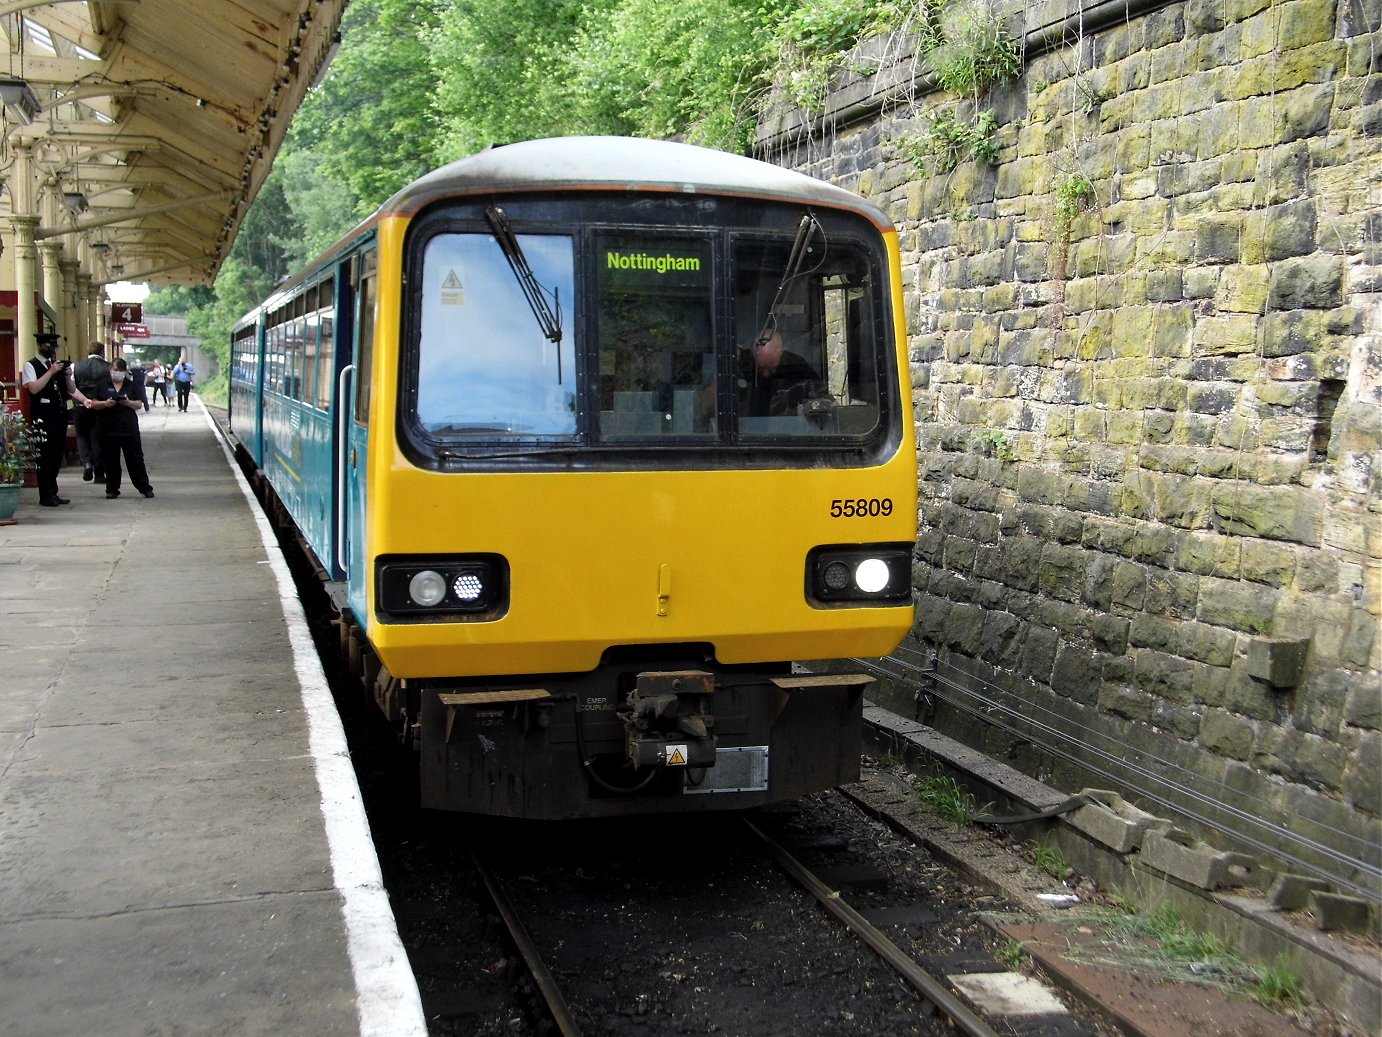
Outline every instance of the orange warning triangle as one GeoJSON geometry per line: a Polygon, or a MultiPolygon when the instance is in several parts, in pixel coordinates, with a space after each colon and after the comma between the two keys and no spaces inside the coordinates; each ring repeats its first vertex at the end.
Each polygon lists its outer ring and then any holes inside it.
{"type": "Polygon", "coordinates": [[[668,766],[686,766],[686,760],[682,753],[681,747],[678,747],[673,749],[668,761],[668,766]]]}

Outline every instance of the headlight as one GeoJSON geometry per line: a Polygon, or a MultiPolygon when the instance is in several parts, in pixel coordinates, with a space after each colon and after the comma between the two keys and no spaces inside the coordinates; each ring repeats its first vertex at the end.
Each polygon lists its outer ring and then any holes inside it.
{"type": "Polygon", "coordinates": [[[458,555],[433,557],[384,556],[377,561],[376,599],[379,612],[385,615],[410,618],[498,619],[506,610],[508,598],[508,565],[498,555],[458,555]]]}
{"type": "Polygon", "coordinates": [[[408,586],[409,596],[414,604],[424,607],[433,607],[444,599],[446,591],[446,581],[436,570],[423,570],[412,576],[408,586]]]}
{"type": "Polygon", "coordinates": [[[870,557],[862,560],[855,567],[853,574],[853,583],[864,593],[875,594],[884,590],[889,584],[891,577],[889,566],[885,560],[875,557],[870,557]]]}
{"type": "Polygon", "coordinates": [[[819,606],[849,604],[897,605],[911,601],[911,544],[883,544],[818,547],[808,554],[806,569],[806,591],[808,600],[819,606]]]}
{"type": "Polygon", "coordinates": [[[480,599],[485,591],[485,583],[483,578],[475,572],[464,572],[457,576],[451,586],[452,592],[459,601],[472,602],[480,599]]]}

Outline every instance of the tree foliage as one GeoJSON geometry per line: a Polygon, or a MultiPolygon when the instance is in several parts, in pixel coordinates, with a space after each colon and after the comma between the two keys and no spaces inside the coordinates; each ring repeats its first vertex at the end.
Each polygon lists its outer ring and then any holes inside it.
{"type": "Polygon", "coordinates": [[[443,15],[432,36],[436,108],[441,122],[442,150],[449,159],[473,153],[489,145],[572,132],[570,115],[564,109],[570,94],[559,74],[564,52],[588,18],[601,19],[616,0],[510,0],[502,5],[483,0],[439,0],[443,15]]]}
{"type": "Polygon", "coordinates": [[[342,25],[342,46],[322,82],[306,99],[295,117],[288,152],[303,150],[315,153],[315,168],[328,181],[347,185],[354,196],[356,216],[367,215],[391,194],[437,164],[440,126],[433,103],[437,79],[428,49],[450,0],[355,0],[347,6],[342,25]]]}

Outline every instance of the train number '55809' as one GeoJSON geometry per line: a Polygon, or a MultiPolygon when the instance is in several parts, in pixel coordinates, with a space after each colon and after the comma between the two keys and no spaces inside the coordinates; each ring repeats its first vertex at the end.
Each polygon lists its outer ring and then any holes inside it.
{"type": "Polygon", "coordinates": [[[887,517],[893,513],[893,501],[889,498],[858,498],[856,499],[833,499],[830,505],[830,515],[835,518],[887,517]]]}

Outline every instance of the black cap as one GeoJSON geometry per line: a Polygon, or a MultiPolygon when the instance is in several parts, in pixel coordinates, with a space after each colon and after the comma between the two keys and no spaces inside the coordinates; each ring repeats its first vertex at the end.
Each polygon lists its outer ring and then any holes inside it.
{"type": "Polygon", "coordinates": [[[34,335],[37,342],[51,342],[55,343],[59,341],[61,336],[54,332],[38,332],[34,335]]]}

